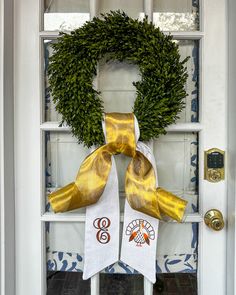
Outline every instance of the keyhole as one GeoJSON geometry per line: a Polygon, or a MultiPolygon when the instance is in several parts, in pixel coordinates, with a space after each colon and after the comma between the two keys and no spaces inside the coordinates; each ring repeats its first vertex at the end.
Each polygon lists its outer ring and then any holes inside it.
{"type": "Polygon", "coordinates": [[[213,222],[213,227],[217,230],[219,230],[221,227],[221,223],[219,219],[217,219],[213,220],[212,224],[213,222]]]}

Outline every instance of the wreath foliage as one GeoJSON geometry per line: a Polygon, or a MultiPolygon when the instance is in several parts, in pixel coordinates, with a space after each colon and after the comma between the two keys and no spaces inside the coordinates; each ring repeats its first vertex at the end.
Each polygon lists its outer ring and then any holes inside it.
{"type": "Polygon", "coordinates": [[[167,126],[175,122],[184,106],[183,100],[186,96],[185,85],[187,77],[187,73],[185,65],[187,58],[181,61],[178,46],[173,40],[172,36],[164,34],[145,18],[142,22],[131,18],[121,11],[113,11],[102,16],[102,19],[96,18],[70,33],[61,33],[57,43],[52,44],[54,52],[50,60],[48,72],[51,92],[58,112],[62,114],[62,120],[71,126],[73,135],[77,137],[79,142],[83,142],[87,146],[104,143],[104,137],[101,123],[104,111],[102,98],[99,92],[93,88],[93,80],[97,72],[97,65],[100,59],[105,57],[106,61],[113,60],[135,64],[139,67],[140,75],[140,81],[133,83],[136,88],[136,99],[134,104],[133,111],[137,118],[140,126],[140,140],[147,141],[164,133],[167,126]]]}

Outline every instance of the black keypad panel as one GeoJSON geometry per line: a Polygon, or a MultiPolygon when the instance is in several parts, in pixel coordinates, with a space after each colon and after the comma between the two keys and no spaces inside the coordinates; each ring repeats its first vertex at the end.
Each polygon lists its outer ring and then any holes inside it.
{"type": "Polygon", "coordinates": [[[207,164],[208,168],[223,168],[224,166],[224,158],[223,154],[222,154],[218,152],[213,152],[209,154],[208,153],[207,160],[207,164]]]}

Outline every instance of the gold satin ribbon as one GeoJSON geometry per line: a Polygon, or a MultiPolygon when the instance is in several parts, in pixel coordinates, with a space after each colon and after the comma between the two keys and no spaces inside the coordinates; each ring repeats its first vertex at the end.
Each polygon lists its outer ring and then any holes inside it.
{"type": "Polygon", "coordinates": [[[105,115],[106,139],[106,144],[98,148],[85,159],[81,166],[75,181],[49,195],[49,201],[54,212],[64,212],[83,207],[96,203],[99,199],[104,191],[111,168],[112,163],[111,159],[112,155],[122,153],[132,158],[126,172],[125,189],[127,199],[131,207],[136,210],[156,218],[161,219],[164,214],[180,222],[182,219],[187,203],[186,201],[161,188],[156,188],[156,181],[155,172],[149,160],[140,152],[136,150],[136,145],[134,121],[134,115],[131,113],[109,113],[105,115]]]}

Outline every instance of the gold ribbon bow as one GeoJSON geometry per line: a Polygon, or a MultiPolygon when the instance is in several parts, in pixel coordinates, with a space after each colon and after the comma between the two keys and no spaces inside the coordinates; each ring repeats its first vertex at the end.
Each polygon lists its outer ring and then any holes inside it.
{"type": "Polygon", "coordinates": [[[136,146],[134,116],[132,113],[109,113],[105,115],[106,138],[107,144],[98,148],[85,159],[81,166],[75,181],[62,188],[57,191],[50,194],[49,199],[54,212],[63,212],[87,206],[96,203],[101,196],[105,188],[112,164],[111,156],[121,153],[133,158],[127,168],[125,184],[125,191],[127,199],[131,207],[136,210],[156,218],[162,219],[162,215],[166,215],[180,222],[183,217],[187,202],[160,187],[156,188],[156,181],[155,172],[149,160],[140,152],[136,150],[136,146]]]}

